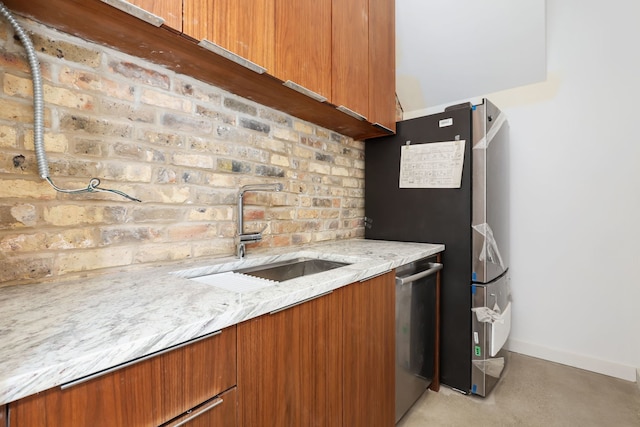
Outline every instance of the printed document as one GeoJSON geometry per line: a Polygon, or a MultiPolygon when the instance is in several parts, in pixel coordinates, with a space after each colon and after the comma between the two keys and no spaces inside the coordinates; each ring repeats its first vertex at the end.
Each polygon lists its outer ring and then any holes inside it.
{"type": "Polygon", "coordinates": [[[401,147],[400,175],[399,180],[399,188],[460,188],[464,161],[464,154],[465,140],[452,141],[433,143],[406,145],[401,147]]]}

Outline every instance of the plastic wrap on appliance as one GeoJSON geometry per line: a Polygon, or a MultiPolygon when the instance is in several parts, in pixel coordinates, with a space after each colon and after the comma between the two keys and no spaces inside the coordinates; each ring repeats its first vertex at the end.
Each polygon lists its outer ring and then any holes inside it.
{"type": "Polygon", "coordinates": [[[487,149],[490,143],[503,125],[506,121],[505,115],[501,112],[495,120],[495,121],[489,132],[475,144],[473,145],[472,149],[487,149]]]}
{"type": "Polygon", "coordinates": [[[477,321],[483,323],[493,323],[497,322],[502,323],[504,322],[503,316],[499,307],[495,306],[493,309],[486,307],[478,307],[470,309],[476,314],[477,321]]]}
{"type": "Polygon", "coordinates": [[[477,320],[482,323],[489,323],[491,328],[491,339],[489,352],[492,357],[496,355],[501,349],[509,336],[511,323],[511,302],[509,302],[502,313],[497,305],[492,309],[488,307],[480,307],[472,308],[471,311],[475,313],[477,320]]]}
{"type": "Polygon", "coordinates": [[[499,264],[503,271],[505,270],[505,266],[491,228],[488,223],[481,223],[483,224],[473,225],[472,228],[482,235],[484,239],[482,250],[479,256],[479,261],[488,261],[494,264],[499,264]]]}
{"type": "Polygon", "coordinates": [[[485,360],[474,360],[473,363],[480,371],[487,375],[492,377],[499,378],[505,366],[505,360],[503,356],[498,358],[493,358],[485,360]]]}

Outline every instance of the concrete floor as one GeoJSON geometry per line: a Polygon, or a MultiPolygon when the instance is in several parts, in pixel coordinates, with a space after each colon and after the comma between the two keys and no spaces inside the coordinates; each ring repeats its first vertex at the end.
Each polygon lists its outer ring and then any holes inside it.
{"type": "Polygon", "coordinates": [[[624,427],[640,427],[640,388],[634,383],[534,358],[511,352],[510,363],[502,380],[487,398],[462,395],[443,386],[438,393],[427,391],[397,425],[397,427],[454,426],[471,426],[475,427],[496,426],[537,426],[624,427]]]}

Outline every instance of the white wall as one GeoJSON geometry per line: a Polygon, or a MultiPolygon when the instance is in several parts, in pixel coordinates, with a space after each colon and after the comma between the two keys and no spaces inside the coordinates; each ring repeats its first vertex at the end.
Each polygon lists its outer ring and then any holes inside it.
{"type": "Polygon", "coordinates": [[[634,381],[640,362],[640,107],[640,2],[629,0],[547,0],[547,44],[548,78],[547,82],[488,95],[490,99],[506,112],[511,124],[512,228],[512,271],[514,314],[510,348],[515,351],[634,381]]]}
{"type": "Polygon", "coordinates": [[[545,79],[545,0],[396,0],[396,86],[398,98],[405,112],[414,112],[435,105],[449,103],[455,100],[541,81],[545,79]]]}
{"type": "MultiPolygon", "coordinates": [[[[514,305],[512,331],[508,346],[513,351],[633,381],[640,366],[640,27],[640,2],[629,0],[547,0],[547,81],[487,95],[509,117],[511,138],[512,241],[511,268],[514,305]]],[[[443,110],[440,106],[405,114],[406,119],[443,110]]]]}

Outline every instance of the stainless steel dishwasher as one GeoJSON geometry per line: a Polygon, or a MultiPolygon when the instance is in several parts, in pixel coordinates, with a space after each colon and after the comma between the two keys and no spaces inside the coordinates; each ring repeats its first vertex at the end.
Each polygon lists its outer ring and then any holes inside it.
{"type": "Polygon", "coordinates": [[[431,256],[402,266],[396,269],[396,372],[395,399],[395,418],[396,424],[429,386],[434,378],[436,368],[437,322],[437,305],[438,291],[437,272],[443,268],[442,264],[435,262],[438,258],[431,256]]]}

